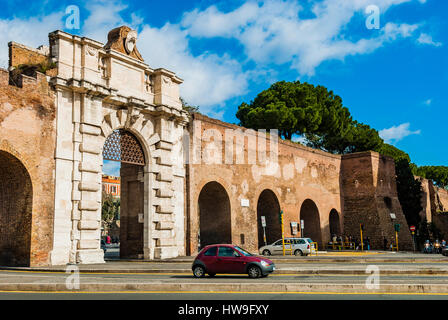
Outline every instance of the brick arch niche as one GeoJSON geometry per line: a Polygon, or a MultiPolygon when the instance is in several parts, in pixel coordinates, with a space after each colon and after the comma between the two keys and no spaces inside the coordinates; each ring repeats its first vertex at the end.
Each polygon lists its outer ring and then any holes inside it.
{"type": "Polygon", "coordinates": [[[330,238],[328,239],[332,239],[333,234],[334,235],[338,236],[341,235],[341,227],[339,214],[336,209],[332,209],[330,212],[329,217],[329,222],[330,238]]]}
{"type": "Polygon", "coordinates": [[[263,215],[265,217],[266,225],[265,231],[266,233],[266,240],[267,244],[270,244],[282,237],[281,229],[281,225],[279,217],[280,211],[280,206],[277,197],[273,191],[266,189],[260,195],[258,199],[257,205],[258,237],[258,246],[260,247],[264,245],[264,232],[261,221],[263,215]]]}
{"type": "Polygon", "coordinates": [[[200,222],[199,243],[200,249],[209,244],[226,243],[231,243],[231,210],[229,197],[224,187],[217,182],[213,181],[206,184],[202,189],[200,193],[198,202],[200,222]]]}
{"type": "Polygon", "coordinates": [[[320,248],[322,245],[322,234],[320,224],[320,218],[318,209],[314,201],[310,199],[306,199],[303,203],[301,207],[300,214],[300,220],[304,220],[304,232],[303,237],[310,238],[315,242],[317,242],[320,248]]]}
{"type": "Polygon", "coordinates": [[[28,172],[21,162],[14,156],[4,151],[0,151],[0,265],[13,266],[30,266],[31,240],[32,204],[33,195],[31,178],[28,172]]]}

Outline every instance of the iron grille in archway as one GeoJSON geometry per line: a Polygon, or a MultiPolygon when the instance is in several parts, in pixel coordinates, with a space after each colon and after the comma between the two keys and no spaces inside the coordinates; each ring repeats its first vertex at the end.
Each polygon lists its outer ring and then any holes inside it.
{"type": "Polygon", "coordinates": [[[112,134],[107,137],[104,147],[103,152],[103,159],[138,165],[145,165],[145,159],[142,147],[134,135],[127,131],[122,129],[117,129],[119,130],[114,130],[112,134]]]}

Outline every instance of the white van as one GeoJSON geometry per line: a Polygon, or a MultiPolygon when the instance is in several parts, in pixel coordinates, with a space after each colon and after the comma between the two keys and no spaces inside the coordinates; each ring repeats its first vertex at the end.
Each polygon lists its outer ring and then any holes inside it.
{"type": "MultiPolygon", "coordinates": [[[[314,246],[312,243],[313,241],[309,238],[285,238],[285,249],[290,249],[290,244],[292,241],[292,251],[294,255],[299,256],[305,256],[315,252],[314,246]]],[[[282,239],[280,239],[269,245],[263,246],[259,249],[259,253],[266,256],[281,254],[283,254],[283,250],[282,239]]],[[[290,254],[289,250],[285,253],[290,254]]]]}

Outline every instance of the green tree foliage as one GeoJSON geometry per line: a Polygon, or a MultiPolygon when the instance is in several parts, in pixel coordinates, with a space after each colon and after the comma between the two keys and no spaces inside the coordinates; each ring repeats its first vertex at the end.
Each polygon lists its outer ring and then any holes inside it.
{"type": "Polygon", "coordinates": [[[445,234],[433,223],[435,222],[428,223],[426,219],[423,219],[417,228],[416,240],[417,244],[419,250],[423,250],[423,244],[427,241],[425,240],[430,240],[430,242],[432,242],[438,239],[439,241],[445,238],[445,234]]]}
{"type": "Polygon", "coordinates": [[[376,151],[383,155],[391,157],[396,161],[403,159],[408,160],[406,161],[411,162],[410,157],[408,154],[392,145],[385,143],[383,143],[380,148],[376,149],[376,151]]]}
{"type": "Polygon", "coordinates": [[[308,141],[308,146],[324,150],[330,152],[340,154],[359,152],[378,149],[382,146],[383,142],[376,130],[365,124],[353,121],[345,128],[337,132],[323,132],[319,134],[304,134],[308,141]]]}
{"type": "Polygon", "coordinates": [[[281,81],[274,84],[268,89],[261,92],[250,104],[242,103],[239,107],[236,115],[243,126],[255,129],[278,129],[281,136],[287,139],[291,139],[293,134],[316,133],[335,126],[340,119],[342,114],[349,115],[348,110],[342,111],[342,101],[340,97],[334,96],[332,92],[328,92],[324,87],[316,87],[307,83],[281,81]]]}
{"type": "Polygon", "coordinates": [[[316,86],[298,81],[292,82],[281,81],[274,84],[268,89],[261,92],[250,104],[242,103],[239,107],[236,115],[242,126],[255,129],[278,129],[280,135],[286,139],[291,139],[293,135],[304,135],[308,141],[309,146],[334,153],[346,153],[378,149],[383,142],[377,131],[366,125],[353,120],[348,109],[344,107],[341,98],[322,86],[316,86]]]}
{"type": "Polygon", "coordinates": [[[384,143],[381,147],[376,150],[381,154],[393,158],[395,162],[395,166],[397,190],[398,197],[404,214],[406,218],[408,225],[414,225],[418,226],[421,222],[421,218],[419,214],[422,209],[421,203],[422,189],[421,182],[417,179],[415,179],[413,172],[415,165],[411,163],[409,155],[403,151],[389,144],[384,143]]]}
{"type": "Polygon", "coordinates": [[[102,221],[106,228],[109,228],[115,220],[119,220],[120,218],[120,199],[116,199],[111,195],[103,192],[102,197],[102,221]]]}
{"type": "MultiPolygon", "coordinates": [[[[322,86],[314,86],[308,83],[280,81],[274,84],[268,89],[261,92],[250,104],[242,103],[239,107],[236,115],[242,126],[255,129],[278,129],[280,136],[286,139],[291,139],[293,135],[301,135],[306,138],[308,146],[334,153],[342,154],[372,150],[393,158],[395,162],[395,166],[398,197],[407,221],[409,225],[420,225],[421,198],[422,190],[420,181],[414,178],[414,172],[417,167],[412,163],[408,154],[393,146],[385,143],[380,137],[377,131],[368,125],[353,120],[347,108],[343,106],[342,99],[322,86]]],[[[432,171],[427,170],[428,176],[437,177],[439,183],[443,183],[444,175],[437,171],[439,175],[432,171]]]]}
{"type": "Polygon", "coordinates": [[[395,162],[395,166],[398,198],[402,207],[403,212],[409,225],[418,225],[421,219],[419,213],[423,209],[421,205],[422,189],[421,182],[417,179],[415,179],[411,168],[411,164],[408,160],[404,159],[400,159],[395,162]]]}
{"type": "Polygon", "coordinates": [[[415,169],[414,173],[417,175],[427,179],[429,179],[433,181],[436,186],[443,188],[448,189],[448,167],[446,166],[423,166],[415,169]]]}
{"type": "Polygon", "coordinates": [[[181,96],[180,99],[182,104],[182,108],[188,112],[191,113],[199,113],[199,106],[192,106],[187,103],[181,96]]]}

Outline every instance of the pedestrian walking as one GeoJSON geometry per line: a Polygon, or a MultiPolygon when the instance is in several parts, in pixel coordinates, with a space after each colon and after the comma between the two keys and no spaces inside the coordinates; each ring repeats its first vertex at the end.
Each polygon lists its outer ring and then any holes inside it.
{"type": "Polygon", "coordinates": [[[388,247],[388,242],[386,238],[387,237],[383,237],[384,251],[386,251],[388,247]]]}

